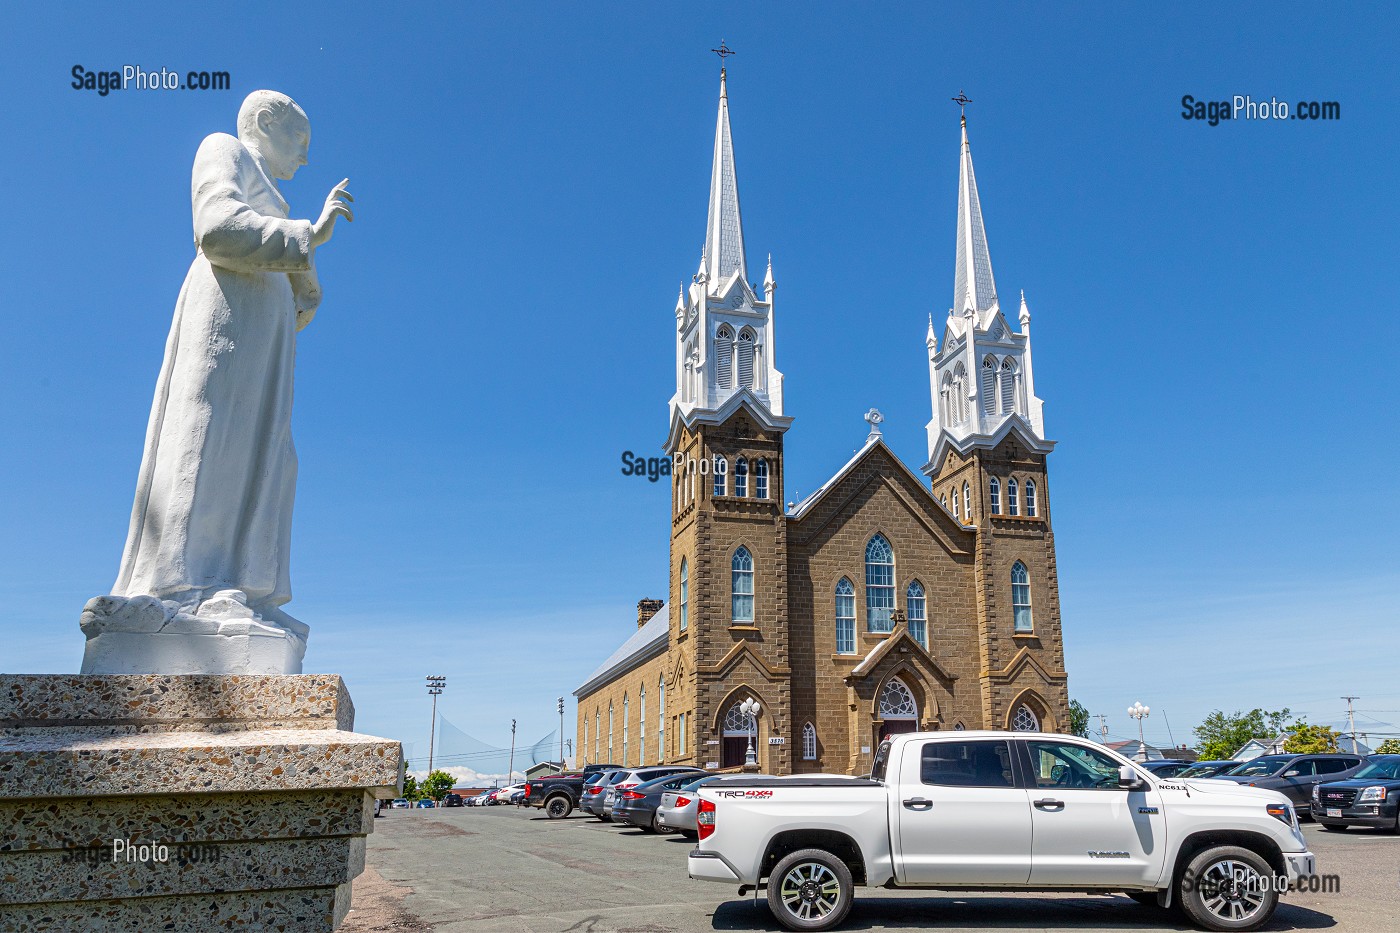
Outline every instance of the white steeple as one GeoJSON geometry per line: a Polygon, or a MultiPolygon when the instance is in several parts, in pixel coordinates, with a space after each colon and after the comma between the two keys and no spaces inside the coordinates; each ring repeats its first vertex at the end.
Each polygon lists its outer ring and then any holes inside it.
{"type": "Polygon", "coordinates": [[[770,255],[761,295],[748,281],[727,92],[727,74],[722,68],[705,241],[699,268],[676,311],[676,391],[671,400],[671,429],[668,447],[675,448],[680,424],[721,423],[745,404],[767,429],[782,432],[792,420],[783,416],[782,374],[775,366],[774,296],[776,288],[770,255]]]}
{"type": "Polygon", "coordinates": [[[962,129],[957,227],[956,259],[953,309],[960,313],[969,307],[980,315],[998,307],[996,291],[964,115],[961,122],[962,129]]]}
{"type": "Polygon", "coordinates": [[[722,286],[737,270],[746,282],[747,276],[740,207],[726,88],[726,71],[722,67],[719,106],[716,126],[705,252],[708,275],[713,288],[722,286]]]}
{"type": "Polygon", "coordinates": [[[961,123],[954,302],[950,309],[941,348],[935,337],[931,319],[926,343],[929,351],[933,416],[928,425],[929,462],[924,471],[933,476],[950,446],[964,453],[972,447],[994,447],[1013,428],[1033,448],[1048,451],[1055,443],[1045,439],[1042,400],[1034,395],[1029,328],[1030,315],[1022,293],[1019,317],[1021,333],[1014,332],[999,307],[964,115],[961,123]]]}

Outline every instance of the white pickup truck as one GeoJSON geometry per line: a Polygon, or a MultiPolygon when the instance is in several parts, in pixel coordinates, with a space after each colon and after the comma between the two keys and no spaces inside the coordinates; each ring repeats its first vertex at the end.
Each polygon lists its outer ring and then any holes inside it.
{"type": "Polygon", "coordinates": [[[855,885],[904,889],[1112,892],[1166,908],[1176,901],[1196,925],[1215,931],[1256,929],[1271,917],[1281,891],[1316,871],[1291,804],[1283,794],[1226,781],[1160,779],[1094,742],[1073,736],[1044,733],[959,731],[899,735],[878,746],[871,777],[814,776],[727,778],[699,788],[698,843],[687,858],[690,878],[739,885],[740,896],[766,882],[769,909],[790,930],[826,930],[840,923],[851,908],[855,885]]]}

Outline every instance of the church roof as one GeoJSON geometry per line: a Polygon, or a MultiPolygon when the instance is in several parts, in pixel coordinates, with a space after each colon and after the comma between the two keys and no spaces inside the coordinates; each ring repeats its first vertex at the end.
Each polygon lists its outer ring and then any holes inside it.
{"type": "MultiPolygon", "coordinates": [[[[804,498],[785,514],[791,519],[800,519],[810,512],[821,499],[836,486],[877,446],[883,448],[890,458],[901,467],[914,482],[932,501],[937,502],[932,493],[912,470],[883,443],[883,435],[873,431],[867,438],[863,446],[855,452],[851,459],[817,490],[804,498]]],[[[960,524],[961,520],[953,516],[960,524]]]]}
{"type": "Polygon", "coordinates": [[[747,281],[746,266],[734,154],[727,99],[725,72],[722,68],[713,162],[704,259],[707,275],[712,288],[727,282],[737,270],[742,281],[747,281]]]}
{"type": "Polygon", "coordinates": [[[669,642],[669,605],[665,605],[640,627],[592,673],[585,683],[574,691],[574,697],[582,697],[621,674],[664,652],[669,642]]]}

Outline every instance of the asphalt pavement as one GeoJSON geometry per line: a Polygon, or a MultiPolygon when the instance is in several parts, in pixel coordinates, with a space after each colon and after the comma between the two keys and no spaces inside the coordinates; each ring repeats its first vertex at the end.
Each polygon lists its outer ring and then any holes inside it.
{"type": "MultiPolygon", "coordinates": [[[[381,930],[427,930],[436,933],[693,933],[716,930],[780,931],[761,898],[738,898],[736,887],[688,880],[684,858],[692,843],[682,837],[652,835],[578,815],[551,822],[538,810],[495,807],[387,811],[367,843],[371,880],[356,881],[353,912],[342,929],[347,933],[381,930]]],[[[937,894],[857,889],[858,898],[843,930],[1023,930],[1168,931],[1191,930],[1176,913],[1141,906],[1122,896],[1082,895],[937,894]]],[[[1341,933],[1390,933],[1400,928],[1400,837],[1355,829],[1341,836],[1305,823],[1305,831],[1321,872],[1338,875],[1339,892],[1287,893],[1266,930],[1335,930],[1341,933]]]]}

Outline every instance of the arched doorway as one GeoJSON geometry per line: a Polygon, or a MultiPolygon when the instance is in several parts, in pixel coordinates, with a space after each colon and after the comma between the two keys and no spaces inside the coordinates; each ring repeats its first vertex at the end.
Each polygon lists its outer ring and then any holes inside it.
{"type": "Polygon", "coordinates": [[[741,700],[733,704],[727,711],[722,724],[721,768],[741,767],[745,762],[746,754],[753,727],[753,723],[749,716],[740,709],[741,700]]]}
{"type": "Polygon", "coordinates": [[[878,710],[880,721],[878,740],[882,741],[892,735],[917,731],[919,712],[917,702],[908,686],[898,677],[892,677],[883,687],[879,697],[878,710]]]}

